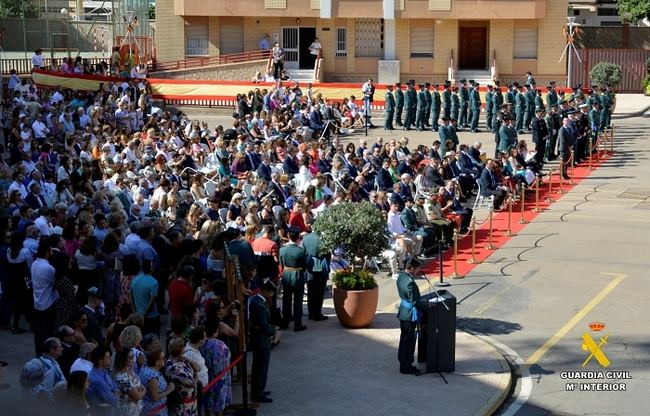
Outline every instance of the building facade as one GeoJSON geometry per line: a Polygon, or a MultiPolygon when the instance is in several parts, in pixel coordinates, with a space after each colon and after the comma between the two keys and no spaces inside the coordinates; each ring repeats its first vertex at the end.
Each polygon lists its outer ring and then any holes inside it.
{"type": "Polygon", "coordinates": [[[456,73],[476,74],[477,79],[488,78],[496,72],[499,80],[520,79],[526,71],[534,72],[539,85],[546,80],[560,80],[566,77],[566,61],[558,62],[565,44],[563,28],[566,24],[567,0],[257,0],[241,0],[234,2],[219,0],[156,0],[156,29],[157,60],[161,62],[179,60],[194,56],[211,56],[259,49],[259,40],[268,34],[272,43],[278,40],[285,50],[287,68],[310,68],[308,45],[317,37],[322,45],[322,67],[325,81],[359,81],[369,77],[377,77],[380,61],[398,61],[400,80],[408,79],[441,81],[456,73]]]}
{"type": "MultiPolygon", "coordinates": [[[[622,20],[618,13],[617,0],[569,0],[569,16],[576,17],[576,23],[583,26],[593,26],[610,27],[623,26],[622,20]]],[[[632,26],[645,27],[650,27],[650,23],[647,18],[637,22],[632,26]]]]}

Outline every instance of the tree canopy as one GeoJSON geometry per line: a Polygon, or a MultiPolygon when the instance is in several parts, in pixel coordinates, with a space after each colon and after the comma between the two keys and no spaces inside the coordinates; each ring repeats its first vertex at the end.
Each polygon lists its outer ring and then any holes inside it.
{"type": "Polygon", "coordinates": [[[7,17],[23,17],[23,11],[26,18],[35,18],[40,16],[39,7],[30,0],[0,0],[0,17],[6,18],[7,17]]]}
{"type": "Polygon", "coordinates": [[[622,20],[631,23],[636,23],[640,20],[648,18],[650,20],[650,0],[618,0],[618,13],[622,20]]]}

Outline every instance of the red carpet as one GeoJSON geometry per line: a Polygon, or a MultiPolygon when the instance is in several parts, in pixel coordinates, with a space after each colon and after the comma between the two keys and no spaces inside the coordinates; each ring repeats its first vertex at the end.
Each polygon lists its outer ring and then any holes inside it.
{"type": "MultiPolygon", "coordinates": [[[[507,208],[502,211],[493,213],[493,227],[492,240],[493,250],[488,250],[489,236],[489,221],[485,221],[481,226],[476,225],[476,236],[475,259],[482,263],[497,249],[501,247],[513,237],[505,235],[508,228],[508,212],[507,208]]],[[[553,175],[552,198],[556,201],[560,199],[569,191],[587,177],[606,160],[611,156],[612,152],[601,152],[601,157],[598,161],[595,156],[592,165],[592,170],[588,170],[588,164],[584,163],[580,166],[574,168],[572,180],[574,184],[570,184],[568,180],[564,180],[562,186],[563,193],[559,194],[559,175],[555,171],[553,175]]],[[[528,193],[524,208],[524,218],[526,223],[520,225],[521,213],[521,201],[513,204],[510,229],[516,235],[538,216],[539,212],[532,211],[535,206],[535,191],[528,193]]],[[[457,274],[464,277],[478,265],[467,263],[471,256],[472,237],[471,232],[458,241],[457,274]]],[[[453,259],[454,251],[452,247],[443,253],[443,272],[446,280],[454,273],[454,264],[453,259]]],[[[549,193],[548,176],[539,187],[539,207],[543,210],[549,207],[554,203],[545,201],[549,193]]],[[[423,266],[422,271],[431,276],[439,277],[439,265],[437,259],[432,259],[423,266]]],[[[487,207],[481,207],[479,213],[487,215],[487,207]]]]}

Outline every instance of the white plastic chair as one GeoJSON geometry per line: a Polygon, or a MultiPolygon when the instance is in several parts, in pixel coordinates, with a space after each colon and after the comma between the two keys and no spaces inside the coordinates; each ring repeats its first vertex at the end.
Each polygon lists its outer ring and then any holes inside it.
{"type": "Polygon", "coordinates": [[[226,208],[220,208],[218,211],[220,219],[224,225],[226,224],[227,220],[227,215],[228,209],[226,208]]]}

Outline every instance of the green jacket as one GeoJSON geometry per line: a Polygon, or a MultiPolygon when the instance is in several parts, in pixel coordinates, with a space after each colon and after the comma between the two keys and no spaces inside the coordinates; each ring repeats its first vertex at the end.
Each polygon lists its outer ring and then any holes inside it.
{"type": "Polygon", "coordinates": [[[486,112],[492,112],[493,108],[493,97],[494,93],[489,91],[487,91],[485,95],[486,108],[486,112]]]}
{"type": "Polygon", "coordinates": [[[416,215],[412,208],[410,209],[405,207],[400,214],[400,219],[405,229],[410,232],[414,232],[419,229],[419,225],[417,221],[416,215]]]}
{"type": "Polygon", "coordinates": [[[395,107],[395,100],[392,92],[388,91],[387,91],[385,95],[385,107],[386,111],[393,111],[395,107]]]}
{"type": "Polygon", "coordinates": [[[409,88],[408,87],[404,94],[404,107],[408,108],[407,109],[413,105],[412,99],[413,101],[413,95],[411,95],[411,89],[409,88]]]}
{"type": "Polygon", "coordinates": [[[447,126],[443,124],[440,124],[438,129],[439,139],[441,143],[443,148],[445,147],[446,141],[451,139],[449,128],[451,126],[447,126]]]}
{"type": "Polygon", "coordinates": [[[469,90],[465,87],[461,87],[459,90],[460,100],[461,105],[463,104],[467,104],[470,98],[470,94],[469,90]]]}
{"type": "Polygon", "coordinates": [[[442,94],[442,101],[444,106],[446,107],[450,107],[451,105],[451,98],[452,94],[450,90],[445,89],[442,94]]]}
{"type": "Polygon", "coordinates": [[[396,102],[396,106],[399,107],[403,107],[404,105],[404,94],[401,88],[397,88],[395,92],[396,102]]]}
{"type": "Polygon", "coordinates": [[[477,110],[480,109],[481,105],[481,101],[479,92],[477,89],[473,89],[470,96],[470,106],[473,110],[477,110]]]}
{"type": "Polygon", "coordinates": [[[251,348],[255,348],[267,350],[271,350],[271,339],[275,334],[275,327],[270,324],[270,311],[266,300],[261,295],[257,295],[251,298],[249,305],[250,335],[250,343],[251,348]]]}
{"type": "Polygon", "coordinates": [[[441,103],[441,97],[439,92],[438,91],[434,91],[432,95],[432,106],[431,106],[434,111],[438,111],[440,109],[441,103]]]}
{"type": "Polygon", "coordinates": [[[417,104],[418,108],[422,109],[423,111],[426,106],[426,94],[424,90],[420,90],[417,95],[417,104]]]}
{"type": "Polygon", "coordinates": [[[548,92],[546,96],[546,102],[549,107],[549,108],[554,105],[556,105],[558,100],[557,93],[553,90],[552,90],[548,92]]]}
{"type": "Polygon", "coordinates": [[[302,245],[305,251],[307,258],[307,271],[314,273],[327,272],[329,269],[328,263],[329,255],[325,255],[321,253],[322,241],[320,236],[317,233],[313,232],[302,237],[302,245]]]}
{"type": "Polygon", "coordinates": [[[499,132],[499,143],[498,148],[499,152],[507,152],[511,149],[515,147],[516,143],[516,140],[513,135],[513,129],[504,124],[500,127],[499,132]]]}
{"type": "Polygon", "coordinates": [[[305,249],[295,244],[288,244],[280,249],[279,257],[281,265],[284,267],[299,268],[303,270],[297,271],[290,271],[284,270],[282,278],[284,284],[294,287],[304,284],[305,278],[305,271],[307,264],[307,258],[305,249]]]}
{"type": "Polygon", "coordinates": [[[417,285],[413,277],[408,273],[403,271],[398,274],[398,278],[396,283],[399,297],[401,301],[405,301],[406,302],[400,302],[397,318],[404,321],[413,321],[413,309],[417,310],[420,305],[421,296],[417,285]]]}
{"type": "Polygon", "coordinates": [[[527,109],[526,96],[522,93],[520,92],[516,94],[515,101],[515,111],[518,112],[523,112],[527,109]]]}

